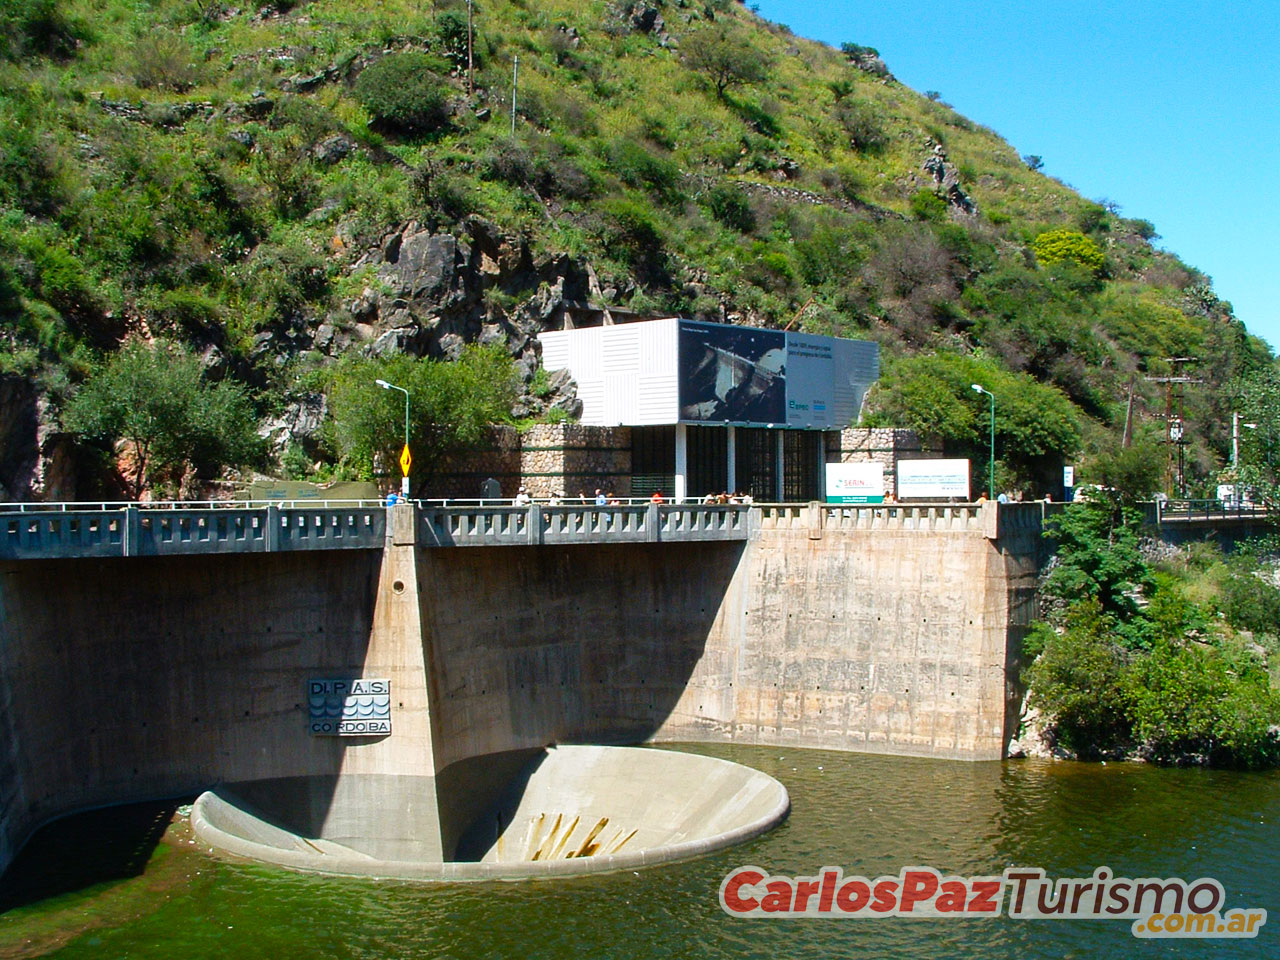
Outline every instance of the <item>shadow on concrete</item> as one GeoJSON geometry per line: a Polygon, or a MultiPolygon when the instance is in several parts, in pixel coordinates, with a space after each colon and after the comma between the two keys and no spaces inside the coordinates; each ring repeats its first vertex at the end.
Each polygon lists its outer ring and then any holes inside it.
{"type": "Polygon", "coordinates": [[[178,806],[191,800],[175,799],[106,808],[77,814],[46,825],[33,836],[0,879],[0,914],[51,897],[72,893],[105,883],[120,881],[141,875],[170,823],[178,806]]]}
{"type": "MultiPolygon", "coordinates": [[[[359,674],[368,648],[380,568],[380,553],[370,550],[327,551],[39,561],[11,565],[0,585],[0,701],[19,736],[12,752],[27,759],[14,765],[19,789],[0,791],[0,800],[24,805],[0,809],[0,828],[18,843],[31,827],[79,809],[194,792],[221,781],[299,774],[338,774],[350,744],[345,738],[312,736],[307,729],[307,680],[359,674]]],[[[48,857],[74,871],[83,867],[72,848],[62,847],[48,857]]]]}

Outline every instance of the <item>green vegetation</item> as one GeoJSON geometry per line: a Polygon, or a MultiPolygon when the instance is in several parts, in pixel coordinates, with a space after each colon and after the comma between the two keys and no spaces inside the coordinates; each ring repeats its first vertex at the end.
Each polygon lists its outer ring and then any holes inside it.
{"type": "MultiPolygon", "coordinates": [[[[729,2],[664,9],[661,29],[626,3],[496,0],[475,6],[474,88],[467,78],[466,10],[458,3],[361,5],[332,0],[254,8],[175,0],[144,3],[12,0],[0,14],[0,371],[37,381],[53,421],[69,409],[90,372],[132,335],[180,342],[207,359],[211,377],[251,386],[263,410],[277,411],[312,390],[347,353],[365,355],[393,322],[360,301],[366,286],[375,289],[383,243],[409,222],[468,241],[475,225],[531,258],[503,260],[500,275],[469,273],[455,299],[414,302],[408,350],[425,356],[455,355],[439,338],[456,329],[469,340],[518,314],[540,285],[526,273],[563,257],[592,269],[613,305],[667,314],[726,308],[747,323],[781,328],[806,304],[801,329],[880,341],[889,373],[870,414],[930,431],[960,455],[984,455],[981,417],[964,377],[983,382],[999,397],[997,443],[1007,484],[1036,492],[1065,458],[1084,463],[1113,445],[1133,382],[1138,412],[1164,409],[1159,388],[1143,378],[1170,372],[1164,357],[1194,355],[1205,386],[1186,391],[1193,490],[1211,491],[1230,447],[1231,384],[1269,368],[1273,358],[1214,293],[1209,278],[1152,245],[1154,226],[1083,198],[1030,166],[993,132],[893,80],[872,48],[850,42],[838,50],[805,41],[729,2]],[[936,145],[977,214],[933,183],[936,145]],[[507,119],[514,57],[521,58],[516,136],[507,119]]],[[[510,340],[528,379],[532,352],[516,334],[510,340]]],[[[1250,432],[1247,464],[1267,462],[1250,432]]],[[[332,460],[358,454],[334,446],[332,460]]]]}
{"type": "Polygon", "coordinates": [[[1098,245],[1089,237],[1077,231],[1066,229],[1058,229],[1043,233],[1036,237],[1033,248],[1037,261],[1041,266],[1048,267],[1063,263],[1073,263],[1094,274],[1101,272],[1105,265],[1105,257],[1098,245]]]}
{"type": "Polygon", "coordinates": [[[1026,670],[1030,706],[1038,710],[1058,743],[1085,758],[1137,754],[1161,762],[1267,767],[1280,762],[1280,695],[1271,681],[1280,666],[1280,589],[1275,586],[1274,550],[1245,550],[1226,559],[1210,544],[1198,544],[1174,562],[1150,563],[1138,549],[1138,517],[1129,504],[1097,497],[1070,506],[1050,527],[1059,552],[1041,590],[1052,611],[1046,621],[1034,625],[1023,652],[1034,660],[1026,670]]]}
{"type": "Polygon", "coordinates": [[[420,485],[445,459],[483,440],[488,424],[510,421],[510,409],[517,395],[514,365],[501,347],[469,347],[457,361],[449,363],[416,359],[402,354],[383,359],[351,357],[330,369],[328,391],[332,413],[332,443],[339,460],[340,472],[354,479],[370,479],[393,472],[404,443],[404,394],[377,386],[376,380],[385,380],[410,391],[409,441],[415,464],[412,475],[420,485]]]}
{"type": "Polygon", "coordinates": [[[134,339],[87,378],[66,411],[67,428],[90,439],[126,443],[133,468],[126,480],[133,497],[157,483],[176,489],[187,466],[206,476],[222,466],[247,463],[260,456],[260,443],[255,433],[256,417],[244,388],[227,382],[209,384],[204,378],[201,360],[179,345],[161,342],[150,344],[134,339]]]}

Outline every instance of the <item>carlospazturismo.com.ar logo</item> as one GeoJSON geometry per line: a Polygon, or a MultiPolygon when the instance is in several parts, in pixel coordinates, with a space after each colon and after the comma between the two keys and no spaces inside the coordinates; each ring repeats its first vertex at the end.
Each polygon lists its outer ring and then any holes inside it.
{"type": "Polygon", "coordinates": [[[815,875],[794,877],[772,874],[758,866],[743,866],[729,872],[720,884],[719,900],[722,910],[736,918],[803,919],[994,917],[1003,915],[1024,920],[1078,919],[1131,921],[1131,934],[1141,938],[1255,938],[1266,921],[1265,908],[1223,908],[1226,893],[1217,879],[1131,878],[1115,876],[1110,867],[1098,867],[1089,878],[1048,878],[1041,868],[1010,867],[999,876],[964,877],[946,876],[929,866],[902,867],[898,875],[872,878],[849,876],[838,866],[822,867],[815,875]]]}

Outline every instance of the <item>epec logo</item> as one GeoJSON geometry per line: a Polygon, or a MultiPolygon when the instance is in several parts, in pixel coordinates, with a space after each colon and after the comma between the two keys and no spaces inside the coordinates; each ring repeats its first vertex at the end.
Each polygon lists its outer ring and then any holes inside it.
{"type": "Polygon", "coordinates": [[[808,404],[798,402],[794,400],[789,400],[788,405],[790,409],[800,411],[808,411],[810,408],[808,404]]]}

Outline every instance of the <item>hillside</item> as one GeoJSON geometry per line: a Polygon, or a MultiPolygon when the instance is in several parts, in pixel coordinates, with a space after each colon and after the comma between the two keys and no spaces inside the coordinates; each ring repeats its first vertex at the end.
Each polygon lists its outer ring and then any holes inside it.
{"type": "Polygon", "coordinates": [[[136,4],[12,0],[0,15],[0,483],[4,497],[111,494],[105,447],[67,434],[62,413],[95,366],[133,335],[184,342],[202,358],[208,379],[243,384],[272,439],[257,465],[298,476],[367,473],[372,464],[345,461],[325,424],[323,392],[335,361],[352,353],[457,358],[466,343],[503,344],[524,386],[515,417],[556,416],[565,397],[537,371],[536,333],[570,307],[683,315],[879,340],[889,361],[872,417],[941,435],[956,452],[985,451],[985,406],[967,385],[981,379],[1003,398],[999,445],[1008,485],[1033,487],[1066,459],[1115,445],[1133,389],[1139,439],[1163,437],[1164,393],[1144,377],[1170,374],[1166,356],[1197,356],[1185,401],[1191,479],[1205,486],[1229,447],[1230,407],[1223,385],[1273,361],[1198,272],[1154,246],[1154,225],[1122,217],[1030,167],[993,131],[899,84],[862,37],[838,50],[801,39],[731,2],[484,2],[476,4],[470,75],[465,2],[357,4],[335,0],[245,8],[209,0],[136,4]],[[512,73],[518,83],[512,136],[512,73]]]}

